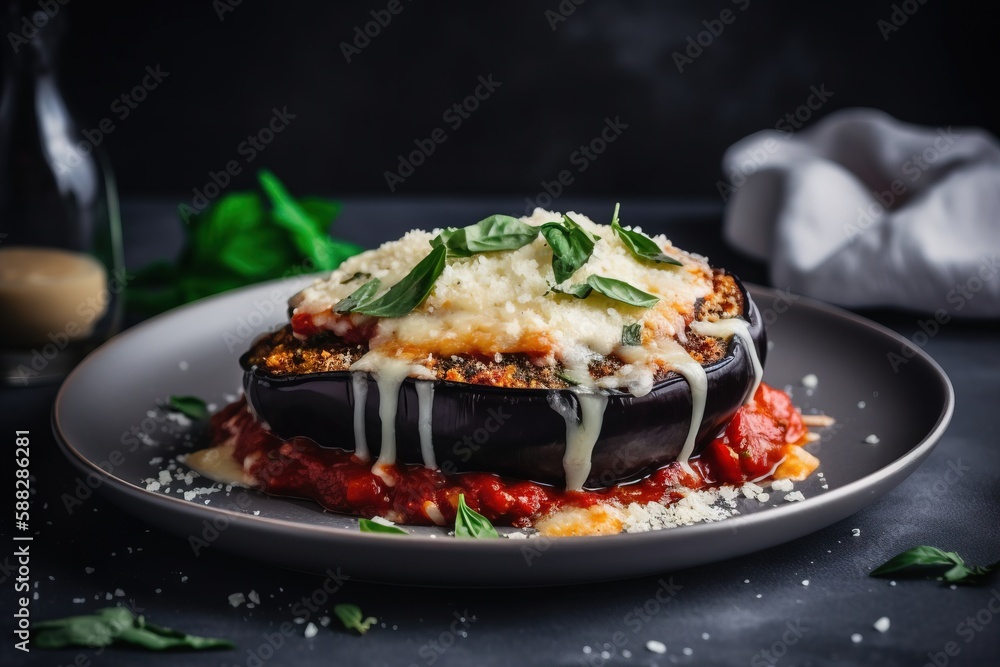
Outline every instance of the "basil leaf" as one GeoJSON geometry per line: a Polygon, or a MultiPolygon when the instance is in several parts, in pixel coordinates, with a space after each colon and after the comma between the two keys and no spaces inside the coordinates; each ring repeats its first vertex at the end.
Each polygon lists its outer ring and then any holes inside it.
{"type": "Polygon", "coordinates": [[[400,317],[406,315],[423,302],[433,287],[435,282],[444,269],[447,251],[443,245],[435,248],[402,279],[380,297],[356,307],[355,312],[384,318],[400,317]]]}
{"type": "Polygon", "coordinates": [[[636,323],[624,325],[622,330],[621,343],[624,346],[638,346],[642,344],[642,323],[636,323]]]}
{"type": "Polygon", "coordinates": [[[581,383],[567,374],[561,371],[555,371],[554,373],[558,378],[562,380],[567,384],[571,386],[579,386],[581,383]]]}
{"type": "Polygon", "coordinates": [[[392,526],[361,517],[358,521],[360,532],[380,533],[391,534],[400,534],[407,535],[407,531],[395,526],[392,526]]]}
{"type": "Polygon", "coordinates": [[[516,218],[504,215],[493,215],[472,225],[460,229],[447,228],[431,241],[432,246],[444,245],[452,256],[467,257],[474,254],[518,249],[533,242],[538,234],[538,228],[522,222],[516,218]]]}
{"type": "Polygon", "coordinates": [[[933,546],[918,546],[897,555],[871,572],[870,576],[880,577],[885,576],[934,578],[950,583],[974,583],[994,570],[998,564],[987,566],[968,566],[957,552],[947,552],[933,546]]]}
{"type": "Polygon", "coordinates": [[[659,301],[659,297],[636,288],[623,281],[595,275],[590,275],[587,280],[587,284],[600,293],[612,299],[634,306],[648,308],[652,307],[659,301]]]}
{"type": "Polygon", "coordinates": [[[465,229],[449,227],[441,231],[438,236],[430,241],[432,247],[444,246],[450,256],[459,257],[471,257],[473,253],[469,251],[466,244],[465,229]]]}
{"type": "Polygon", "coordinates": [[[262,189],[272,205],[274,221],[287,230],[299,251],[314,261],[318,269],[332,269],[337,265],[327,243],[325,233],[317,231],[315,224],[301,206],[290,194],[284,186],[270,171],[262,170],[258,174],[258,179],[262,189]]]}
{"type": "Polygon", "coordinates": [[[499,534],[486,517],[471,509],[465,502],[464,494],[460,494],[458,504],[455,525],[455,538],[480,539],[486,539],[499,538],[499,534]]]}
{"type": "Polygon", "coordinates": [[[206,420],[209,416],[207,406],[205,401],[197,397],[191,396],[175,396],[171,395],[166,406],[169,410],[181,413],[194,420],[206,420]]]}
{"type": "Polygon", "coordinates": [[[559,223],[552,222],[541,225],[541,232],[553,251],[552,267],[556,283],[561,283],[568,279],[589,260],[594,248],[594,243],[590,236],[578,226],[570,228],[559,223]]]}
{"type": "Polygon", "coordinates": [[[619,224],[618,217],[619,204],[616,205],[611,224],[613,231],[622,241],[634,257],[659,263],[682,266],[681,262],[665,254],[656,242],[641,232],[625,229],[619,224]]]}
{"type": "Polygon", "coordinates": [[[146,623],[143,616],[135,617],[129,610],[119,607],[99,610],[96,614],[78,616],[42,622],[35,625],[37,632],[32,642],[39,648],[61,648],[69,646],[104,647],[117,643],[125,643],[139,646],[151,650],[161,650],[179,647],[195,649],[233,648],[234,644],[228,640],[194,636],[175,630],[146,623]]]}
{"type": "Polygon", "coordinates": [[[365,618],[359,607],[353,604],[336,604],[332,610],[347,630],[352,629],[363,635],[377,622],[377,618],[371,617],[365,618]]]}
{"type": "Polygon", "coordinates": [[[573,296],[579,299],[585,299],[592,293],[593,289],[591,286],[585,283],[578,284],[561,287],[554,285],[550,285],[550,289],[554,292],[561,294],[573,296]]]}
{"type": "Polygon", "coordinates": [[[563,224],[570,230],[578,229],[588,236],[595,243],[601,239],[598,236],[590,233],[585,230],[574,220],[567,214],[563,214],[563,224]]]}
{"type": "Polygon", "coordinates": [[[479,253],[518,249],[533,242],[538,235],[538,228],[522,222],[519,219],[504,215],[493,215],[464,229],[466,246],[471,253],[479,253]]]}
{"type": "Polygon", "coordinates": [[[348,313],[365,304],[372,299],[381,287],[381,281],[377,278],[373,278],[346,297],[336,303],[333,310],[337,313],[348,313]]]}

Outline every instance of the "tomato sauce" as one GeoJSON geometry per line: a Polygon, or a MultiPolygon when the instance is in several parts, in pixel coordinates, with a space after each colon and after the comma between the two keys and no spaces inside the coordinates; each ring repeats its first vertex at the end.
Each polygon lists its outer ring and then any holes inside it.
{"type": "Polygon", "coordinates": [[[371,472],[371,464],[344,450],[321,448],[306,438],[280,439],[260,427],[242,401],[231,404],[212,417],[213,432],[216,443],[235,437],[234,459],[241,464],[248,455],[256,457],[248,472],[258,481],[260,489],[273,495],[311,498],[328,510],[365,517],[382,516],[404,524],[453,524],[459,495],[464,493],[467,504],[497,525],[527,527],[554,510],[566,507],[586,508],[599,502],[616,501],[622,504],[677,501],[685,489],[762,480],[772,473],[787,455],[788,447],[803,444],[807,432],[799,413],[786,393],[761,384],[753,401],[741,407],[723,433],[690,462],[693,474],[684,471],[678,462],[668,465],[638,482],[595,491],[567,491],[529,481],[504,478],[488,473],[463,473],[447,474],[418,465],[401,464],[388,468],[394,485],[371,472]]]}

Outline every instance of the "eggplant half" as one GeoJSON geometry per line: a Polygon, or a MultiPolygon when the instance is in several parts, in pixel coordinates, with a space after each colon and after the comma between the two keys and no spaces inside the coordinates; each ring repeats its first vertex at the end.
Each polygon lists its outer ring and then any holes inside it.
{"type": "MultiPolygon", "coordinates": [[[[566,445],[566,421],[550,405],[550,393],[559,392],[580,413],[579,401],[571,389],[517,389],[435,380],[431,421],[433,447],[438,466],[444,473],[484,472],[556,486],[565,485],[563,461],[566,445]]],[[[595,489],[637,480],[678,459],[692,419],[692,394],[685,378],[672,373],[641,398],[626,392],[610,392],[599,438],[593,450],[591,471],[584,488],[595,489]]],[[[276,376],[249,362],[249,352],[240,359],[244,372],[244,389],[249,405],[270,431],[281,438],[306,437],[325,447],[354,450],[354,396],[351,373],[340,370],[276,376]]],[[[697,455],[728,424],[756,381],[752,359],[741,338],[732,335],[723,358],[704,367],[708,382],[706,404],[694,451],[697,455]]],[[[416,381],[410,377],[401,384],[395,427],[398,462],[419,464],[423,462],[418,426],[419,414],[416,381]]],[[[369,376],[365,411],[366,438],[373,455],[378,455],[381,433],[379,388],[369,376]]],[[[741,282],[735,280],[743,297],[743,315],[762,365],[766,354],[766,336],[760,313],[741,282]]]]}

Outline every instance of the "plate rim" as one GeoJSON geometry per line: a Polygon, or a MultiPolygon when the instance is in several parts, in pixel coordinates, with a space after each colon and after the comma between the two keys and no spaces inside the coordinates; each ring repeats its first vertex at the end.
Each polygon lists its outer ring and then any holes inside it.
{"type": "MultiPolygon", "coordinates": [[[[351,540],[365,540],[393,549],[440,549],[439,544],[447,544],[449,550],[474,552],[488,550],[521,550],[528,542],[517,540],[444,540],[425,534],[408,534],[405,540],[393,535],[366,533],[345,528],[253,515],[217,506],[196,504],[179,498],[153,492],[108,472],[85,456],[69,442],[60,424],[59,415],[75,379],[87,366],[97,363],[123,340],[157,326],[164,320],[218,301],[234,299],[241,295],[289,284],[303,284],[327,274],[323,272],[273,280],[246,286],[200,299],[149,318],[114,336],[92,352],[74,368],[61,384],[53,404],[51,422],[54,437],[63,453],[81,472],[98,475],[102,480],[99,490],[106,484],[165,509],[197,514],[202,519],[220,515],[259,529],[272,528],[322,537],[351,540]]],[[[895,478],[911,467],[915,469],[935,447],[951,422],[955,407],[955,391],[948,374],[928,353],[904,336],[878,323],[840,307],[807,296],[794,294],[796,302],[879,334],[913,351],[915,357],[931,369],[944,394],[944,404],[933,426],[921,439],[902,455],[880,468],[837,488],[798,502],[769,507],[749,514],[738,514],[719,521],[705,522],[646,532],[596,536],[578,536],[565,540],[550,539],[550,549],[630,548],[675,539],[680,535],[708,536],[721,531],[729,532],[753,528],[758,524],[780,521],[784,518],[815,513],[895,478]]],[[[777,297],[779,290],[753,283],[744,283],[754,298],[758,295],[777,297]]],[[[275,495],[266,497],[280,501],[275,495]]]]}

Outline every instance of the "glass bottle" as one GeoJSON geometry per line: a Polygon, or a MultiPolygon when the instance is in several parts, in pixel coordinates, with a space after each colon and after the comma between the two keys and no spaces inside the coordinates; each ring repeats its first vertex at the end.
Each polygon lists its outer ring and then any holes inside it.
{"type": "Polygon", "coordinates": [[[65,104],[57,76],[58,45],[65,31],[66,7],[53,2],[54,14],[34,3],[9,2],[4,5],[2,34],[7,37],[0,102],[0,377],[8,384],[25,385],[61,379],[84,355],[119,329],[125,280],[117,195],[112,173],[105,159],[82,132],[65,104]]]}

